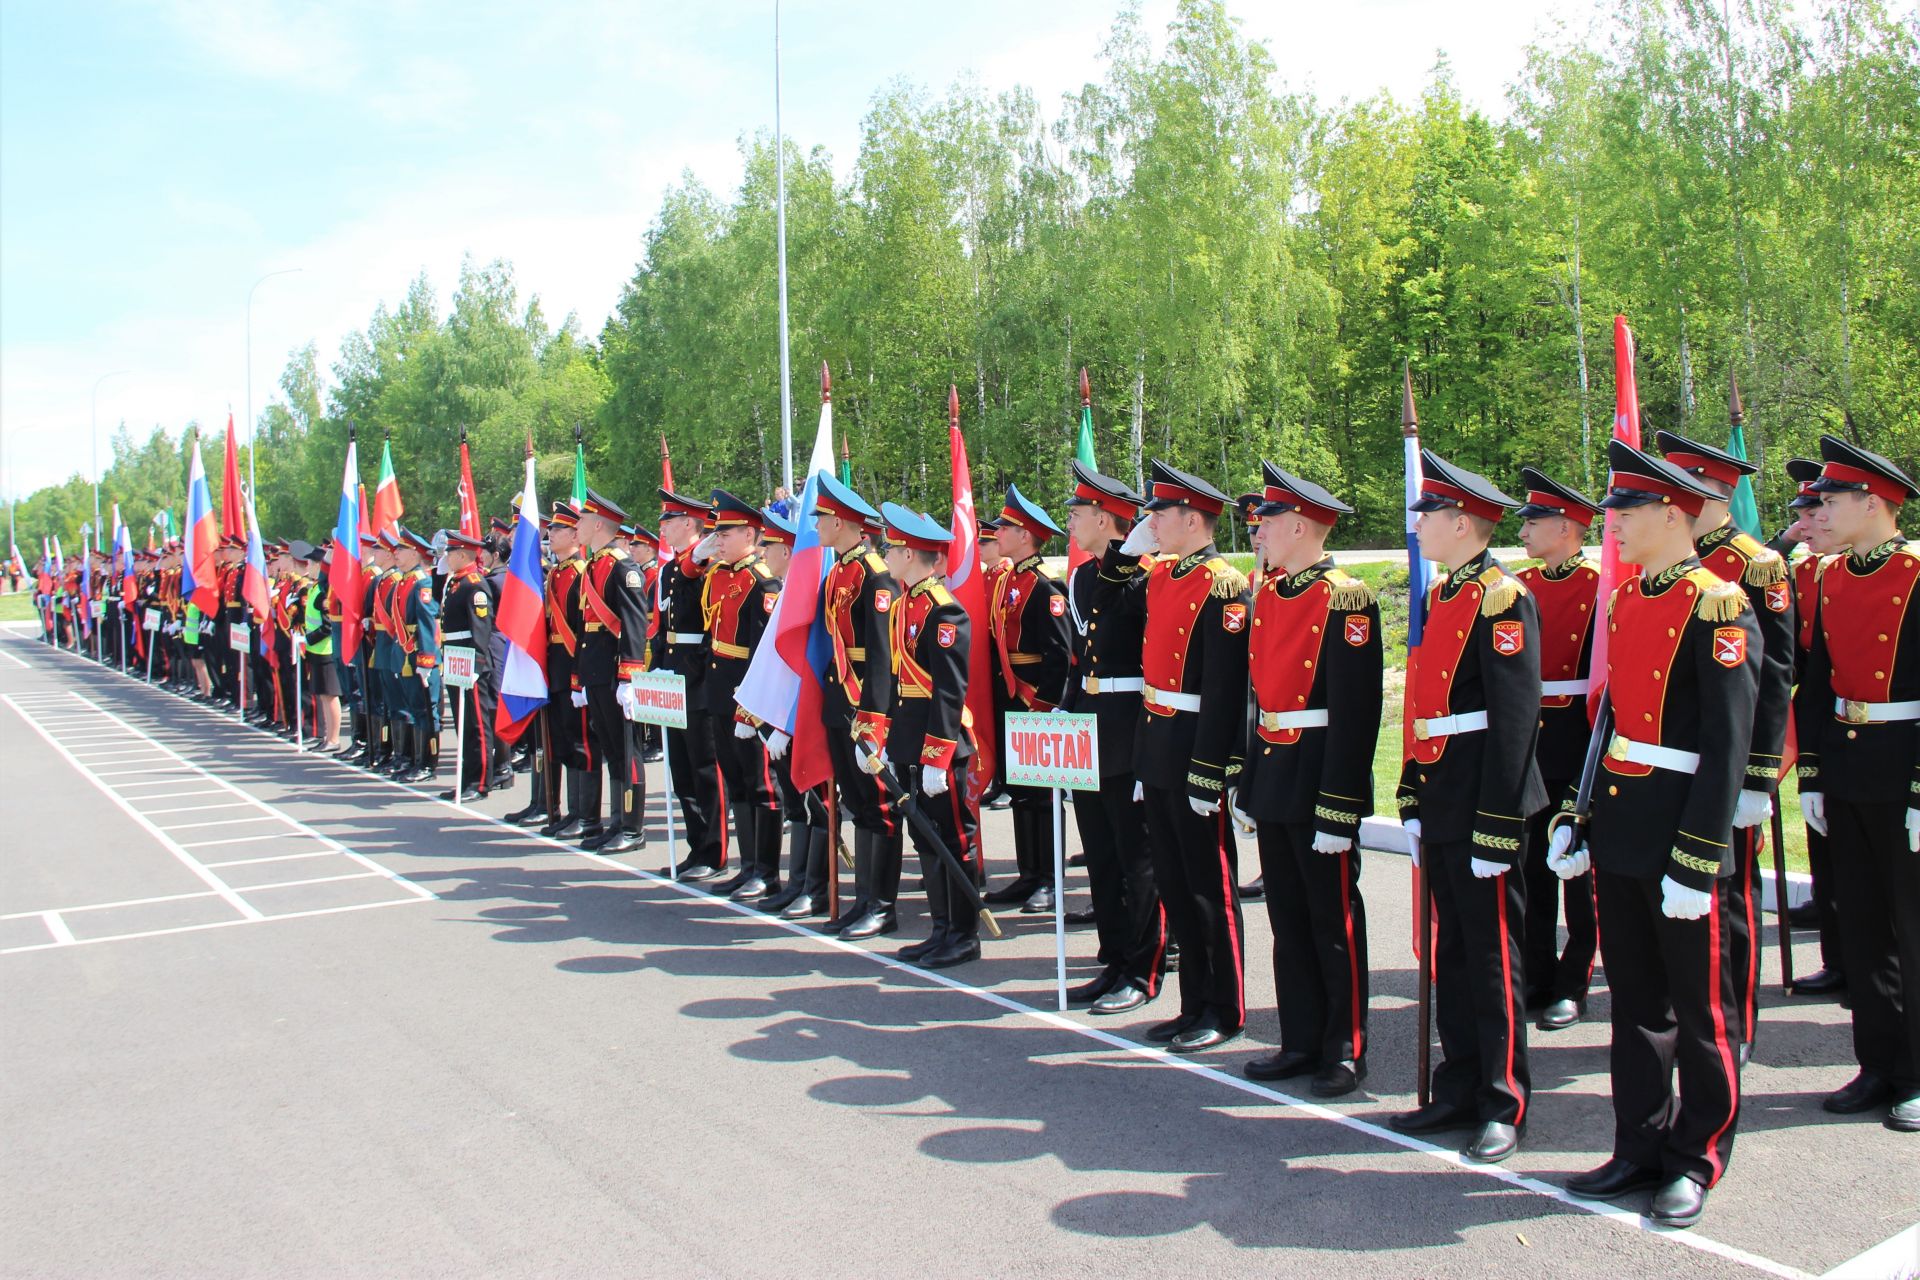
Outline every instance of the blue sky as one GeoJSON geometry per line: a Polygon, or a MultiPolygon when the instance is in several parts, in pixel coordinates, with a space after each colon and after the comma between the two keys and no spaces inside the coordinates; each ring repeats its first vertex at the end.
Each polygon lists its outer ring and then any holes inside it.
{"type": "MultiPolygon", "coordinates": [[[[267,404],[288,351],[315,340],[325,370],[341,338],[425,269],[445,299],[463,255],[513,261],[523,298],[536,293],[555,322],[570,311],[595,335],[634,266],[662,191],[688,169],[722,192],[737,182],[739,137],[772,126],[772,0],[513,4],[338,0],[70,0],[0,4],[0,490],[14,495],[93,466],[87,438],[95,380],[118,370],[97,392],[101,445],[122,418],[137,430],[245,417],[248,286],[267,271],[298,267],[255,292],[252,329],[253,409],[267,404]]],[[[1098,55],[1118,0],[971,0],[960,6],[903,0],[787,0],[783,44],[785,131],[804,145],[825,144],[845,172],[870,95],[897,76],[940,89],[969,74],[991,89],[1028,84],[1045,107],[1100,73],[1098,55]]],[[[1443,48],[1468,99],[1495,111],[1544,12],[1587,13],[1575,0],[1353,0],[1326,6],[1232,0],[1233,12],[1272,49],[1284,81],[1330,100],[1389,88],[1411,97],[1443,48]]],[[[1145,0],[1146,28],[1162,31],[1173,0],[1145,0]]]]}

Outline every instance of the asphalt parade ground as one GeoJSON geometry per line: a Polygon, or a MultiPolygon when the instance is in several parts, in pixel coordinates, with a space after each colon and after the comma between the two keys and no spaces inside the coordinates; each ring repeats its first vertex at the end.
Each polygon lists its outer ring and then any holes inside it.
{"type": "MultiPolygon", "coordinates": [[[[1010,913],[982,961],[934,976],[893,960],[894,948],[924,936],[919,895],[906,892],[900,936],[850,945],[669,882],[658,765],[650,767],[649,849],[611,860],[501,825],[527,783],[463,809],[337,763],[15,633],[0,635],[0,772],[6,796],[0,894],[0,1273],[10,1276],[1025,1276],[1450,1276],[1893,1275],[1920,1267],[1920,1146],[1869,1118],[1829,1117],[1818,1102],[1853,1074],[1846,1012],[1834,1003],[1781,996],[1769,917],[1765,1005],[1730,1170],[1694,1231],[1662,1233],[1638,1217],[1644,1198],[1595,1207],[1566,1199],[1558,1183],[1604,1159],[1611,1141],[1604,978],[1580,1027],[1529,1035],[1536,1093],[1521,1152],[1487,1170],[1382,1127],[1412,1100],[1416,1021],[1407,860],[1369,853],[1363,876],[1374,970],[1368,1082],[1333,1105],[1245,1081],[1237,1068],[1277,1039],[1264,909],[1247,903],[1249,1034],[1197,1060],[1160,1054],[1139,1033],[1176,1010],[1167,994],[1130,1019],[1054,1013],[1053,919],[1010,913]]],[[[1003,812],[984,821],[993,880],[1009,875],[1011,833],[1003,812]]],[[[1091,976],[1092,930],[1071,929],[1072,982],[1091,976]]],[[[1810,937],[1795,952],[1801,973],[1819,965],[1810,937]]],[[[1084,876],[1071,873],[1068,906],[1085,905],[1084,876]]],[[[1240,879],[1258,873],[1247,841],[1240,879]]]]}

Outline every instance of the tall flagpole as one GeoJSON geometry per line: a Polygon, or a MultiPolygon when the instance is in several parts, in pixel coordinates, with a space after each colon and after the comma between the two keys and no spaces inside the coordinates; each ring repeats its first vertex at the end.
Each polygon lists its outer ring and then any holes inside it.
{"type": "Polygon", "coordinates": [[[793,491],[791,395],[785,213],[784,168],[784,142],[781,119],[780,42],[780,0],[775,0],[775,87],[776,145],[776,213],[780,402],[783,484],[790,495],[793,491]]]}

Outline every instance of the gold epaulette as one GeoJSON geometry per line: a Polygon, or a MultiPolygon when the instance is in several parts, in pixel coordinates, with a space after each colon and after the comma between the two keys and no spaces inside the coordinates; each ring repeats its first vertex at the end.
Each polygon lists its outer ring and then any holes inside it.
{"type": "Polygon", "coordinates": [[[1496,617],[1508,611],[1525,592],[1523,584],[1497,564],[1490,566],[1478,576],[1477,580],[1484,590],[1479,609],[1481,617],[1496,617]]]}
{"type": "Polygon", "coordinates": [[[1699,590],[1699,598],[1695,606],[1695,614],[1706,622],[1728,622],[1737,618],[1750,607],[1749,599],[1739,584],[1725,582],[1710,570],[1698,568],[1687,573],[1687,580],[1699,590]]]}
{"type": "Polygon", "coordinates": [[[1210,595],[1215,598],[1226,599],[1236,596],[1247,590],[1249,583],[1248,577],[1220,556],[1213,556],[1204,563],[1211,577],[1210,595]]]}
{"type": "Polygon", "coordinates": [[[932,597],[936,606],[946,606],[954,603],[955,599],[943,583],[936,582],[928,594],[932,597]]]}
{"type": "Polygon", "coordinates": [[[1375,592],[1364,582],[1336,567],[1328,571],[1324,578],[1331,588],[1329,607],[1334,610],[1345,611],[1362,610],[1375,604],[1375,592]]]}
{"type": "Polygon", "coordinates": [[[882,556],[869,549],[863,556],[862,561],[866,569],[870,573],[878,574],[886,572],[886,566],[882,556]]]}
{"type": "Polygon", "coordinates": [[[1777,552],[1765,546],[1749,535],[1741,532],[1732,539],[1731,545],[1748,559],[1743,576],[1747,585],[1761,587],[1779,584],[1787,580],[1789,573],[1786,560],[1777,552]]]}
{"type": "Polygon", "coordinates": [[[756,560],[751,563],[751,570],[754,576],[762,580],[770,579],[772,575],[770,570],[763,561],[756,560]]]}

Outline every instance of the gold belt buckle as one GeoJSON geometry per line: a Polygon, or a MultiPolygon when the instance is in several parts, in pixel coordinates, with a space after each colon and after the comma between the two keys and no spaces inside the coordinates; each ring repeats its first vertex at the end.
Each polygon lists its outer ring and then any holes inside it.
{"type": "Polygon", "coordinates": [[[1430,737],[1427,718],[1416,718],[1413,723],[1414,735],[1417,741],[1427,741],[1430,737]]]}
{"type": "Polygon", "coordinates": [[[1269,731],[1280,731],[1279,713],[1261,711],[1260,716],[1261,727],[1269,731]]]}
{"type": "Polygon", "coordinates": [[[1870,723],[1868,708],[1868,703],[1862,700],[1846,699],[1844,703],[1843,717],[1846,723],[1853,724],[1865,724],[1870,723]]]}
{"type": "Polygon", "coordinates": [[[1611,739],[1606,753],[1609,758],[1618,761],[1626,761],[1628,757],[1629,745],[1629,740],[1623,736],[1615,734],[1611,739]]]}
{"type": "Polygon", "coordinates": [[[1086,677],[1083,682],[1084,691],[1088,693],[1097,695],[1100,691],[1100,678],[1096,676],[1091,677],[1086,677]]]}

